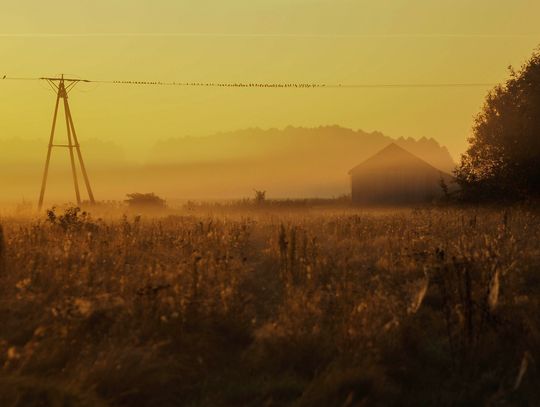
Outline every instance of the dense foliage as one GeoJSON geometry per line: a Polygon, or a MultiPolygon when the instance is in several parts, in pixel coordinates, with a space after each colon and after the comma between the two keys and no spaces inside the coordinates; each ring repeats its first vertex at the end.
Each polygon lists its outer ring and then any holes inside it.
{"type": "Polygon", "coordinates": [[[129,198],[124,201],[132,208],[139,209],[162,209],[166,207],[166,201],[153,193],[132,193],[127,194],[127,198],[129,198]]]}
{"type": "Polygon", "coordinates": [[[127,218],[105,221],[71,210],[64,214],[50,213],[48,220],[1,219],[0,242],[0,406],[279,406],[450,405],[539,404],[540,316],[540,216],[524,210],[432,210],[373,212],[341,209],[333,212],[328,210],[214,215],[173,216],[161,219],[127,218]]]}
{"type": "Polygon", "coordinates": [[[511,78],[503,85],[498,86],[488,95],[483,109],[476,119],[473,135],[470,139],[470,146],[462,160],[457,176],[466,199],[496,199],[515,200],[540,196],[540,51],[536,51],[525,65],[518,72],[511,70],[511,78]]]}

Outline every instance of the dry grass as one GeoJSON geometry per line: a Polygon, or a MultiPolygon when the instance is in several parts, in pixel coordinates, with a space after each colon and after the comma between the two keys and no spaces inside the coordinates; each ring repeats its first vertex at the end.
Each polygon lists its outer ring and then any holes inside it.
{"type": "Polygon", "coordinates": [[[195,214],[156,219],[134,217],[103,221],[74,212],[35,220],[4,217],[0,240],[0,406],[176,406],[323,406],[540,403],[537,366],[540,354],[540,215],[524,209],[449,209],[372,212],[348,209],[307,212],[252,212],[248,214],[195,214]]]}

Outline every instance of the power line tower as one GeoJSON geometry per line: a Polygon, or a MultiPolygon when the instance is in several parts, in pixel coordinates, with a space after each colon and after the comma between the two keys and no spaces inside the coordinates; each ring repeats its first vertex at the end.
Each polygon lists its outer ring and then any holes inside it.
{"type": "Polygon", "coordinates": [[[87,191],[90,203],[95,203],[94,197],[84,163],[76,133],[68,101],[68,94],[70,90],[80,82],[87,82],[86,80],[76,79],[67,79],[62,75],[58,78],[39,78],[47,81],[57,95],[51,131],[40,193],[38,209],[41,210],[43,203],[45,193],[48,174],[51,155],[53,147],[58,147],[67,148],[69,151],[74,187],[78,206],[81,204],[81,199],[78,181],[75,155],[73,150],[75,149],[77,158],[87,191]],[[61,99],[63,101],[67,133],[68,144],[54,144],[54,139],[59,107],[61,99]]]}

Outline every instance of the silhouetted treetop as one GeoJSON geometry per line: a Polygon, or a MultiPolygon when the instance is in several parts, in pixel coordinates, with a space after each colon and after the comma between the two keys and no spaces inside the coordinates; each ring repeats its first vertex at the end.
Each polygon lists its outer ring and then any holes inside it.
{"type": "Polygon", "coordinates": [[[476,117],[472,136],[469,140],[470,145],[462,160],[457,172],[458,182],[462,185],[465,198],[480,199],[519,199],[540,195],[540,49],[538,49],[521,69],[517,71],[510,67],[510,77],[505,84],[499,85],[492,90],[487,97],[482,110],[476,117]]]}
{"type": "Polygon", "coordinates": [[[157,209],[166,207],[166,201],[153,193],[131,193],[126,196],[129,198],[124,201],[131,207],[136,208],[155,208],[157,209]]]}

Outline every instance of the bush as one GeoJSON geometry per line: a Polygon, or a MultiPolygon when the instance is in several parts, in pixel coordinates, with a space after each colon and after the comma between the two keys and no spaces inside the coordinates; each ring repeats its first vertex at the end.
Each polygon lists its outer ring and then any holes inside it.
{"type": "Polygon", "coordinates": [[[61,227],[64,231],[85,229],[92,230],[97,229],[97,225],[91,221],[92,219],[89,213],[85,211],[81,211],[80,207],[69,207],[65,209],[64,214],[58,215],[55,207],[53,207],[47,211],[47,220],[52,224],[61,227]]]}
{"type": "Polygon", "coordinates": [[[166,206],[166,201],[153,193],[132,193],[127,195],[128,199],[125,201],[129,206],[133,208],[144,209],[164,209],[166,206]]]}

